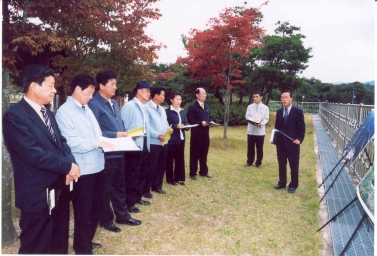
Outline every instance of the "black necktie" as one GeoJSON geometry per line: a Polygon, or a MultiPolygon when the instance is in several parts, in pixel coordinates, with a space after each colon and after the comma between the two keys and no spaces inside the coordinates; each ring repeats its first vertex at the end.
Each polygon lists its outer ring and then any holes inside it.
{"type": "Polygon", "coordinates": [[[51,124],[50,120],[48,116],[47,111],[45,107],[41,107],[41,110],[40,111],[42,112],[45,123],[49,131],[55,140],[56,142],[56,137],[51,124]]]}

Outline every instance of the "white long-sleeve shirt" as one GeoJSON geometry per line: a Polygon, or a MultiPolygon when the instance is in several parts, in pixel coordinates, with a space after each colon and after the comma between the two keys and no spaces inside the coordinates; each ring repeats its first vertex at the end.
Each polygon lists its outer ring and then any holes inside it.
{"type": "Polygon", "coordinates": [[[250,123],[248,123],[247,134],[250,135],[262,136],[265,135],[265,125],[268,123],[269,119],[269,107],[262,103],[258,104],[258,110],[256,107],[257,104],[253,103],[248,106],[245,116],[246,120],[250,120],[252,121],[257,120],[259,121],[261,125],[260,126],[256,126],[250,123]]]}

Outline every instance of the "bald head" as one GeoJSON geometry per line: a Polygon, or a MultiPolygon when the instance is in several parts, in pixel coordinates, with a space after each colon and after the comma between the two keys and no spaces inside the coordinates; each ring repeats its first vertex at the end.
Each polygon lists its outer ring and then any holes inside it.
{"type": "Polygon", "coordinates": [[[195,95],[197,100],[200,102],[204,102],[206,99],[206,95],[207,97],[206,91],[202,88],[197,88],[195,91],[195,95]]]}

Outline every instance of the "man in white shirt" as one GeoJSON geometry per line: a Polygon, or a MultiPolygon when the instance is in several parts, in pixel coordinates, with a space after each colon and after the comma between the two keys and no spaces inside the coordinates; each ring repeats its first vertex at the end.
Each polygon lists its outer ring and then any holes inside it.
{"type": "Polygon", "coordinates": [[[256,167],[259,168],[262,166],[263,152],[263,148],[265,133],[265,126],[269,120],[269,109],[266,105],[261,102],[263,97],[260,91],[255,91],[253,97],[254,103],[249,105],[246,112],[245,117],[248,122],[248,127],[247,132],[248,136],[247,141],[248,141],[247,156],[247,162],[245,167],[251,166],[254,162],[255,158],[255,147],[257,157],[255,163],[256,167]]]}

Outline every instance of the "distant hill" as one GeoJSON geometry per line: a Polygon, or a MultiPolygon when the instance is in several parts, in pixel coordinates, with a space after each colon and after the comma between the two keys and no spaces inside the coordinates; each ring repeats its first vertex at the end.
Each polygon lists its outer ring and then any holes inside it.
{"type": "Polygon", "coordinates": [[[374,87],[374,79],[373,81],[365,82],[362,84],[367,85],[373,85],[374,87]]]}
{"type": "MultiPolygon", "coordinates": [[[[331,84],[338,85],[347,85],[352,83],[350,82],[336,82],[331,84]]],[[[373,85],[374,87],[374,79],[373,81],[365,82],[362,83],[365,85],[373,85]]]]}

